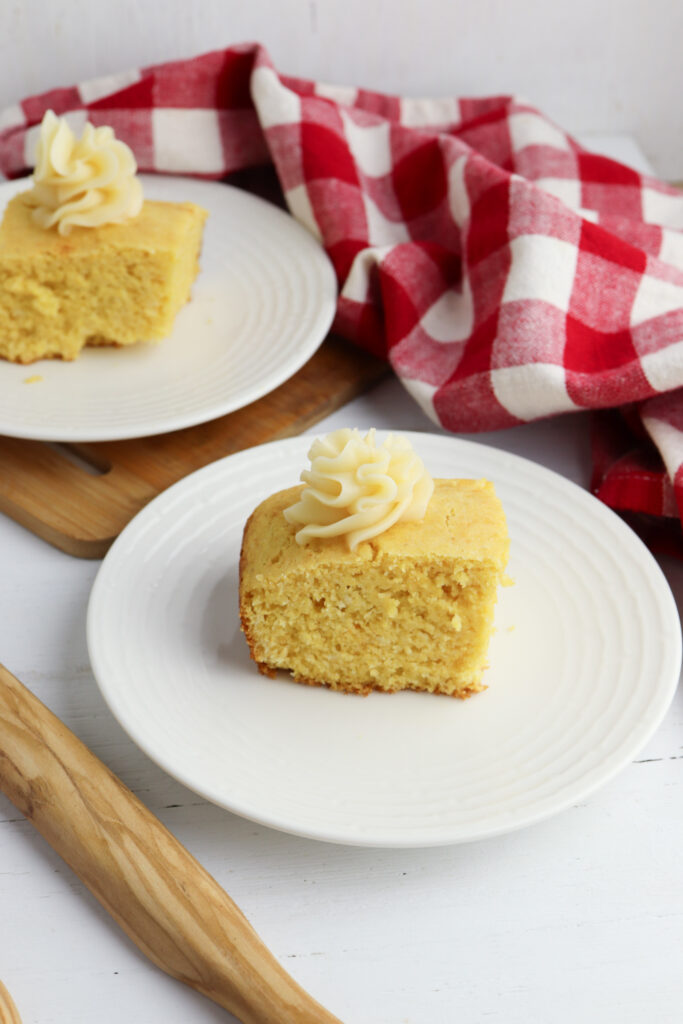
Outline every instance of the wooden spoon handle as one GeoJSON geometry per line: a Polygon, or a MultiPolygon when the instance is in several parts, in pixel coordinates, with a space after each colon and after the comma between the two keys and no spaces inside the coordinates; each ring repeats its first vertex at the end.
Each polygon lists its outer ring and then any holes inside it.
{"type": "Polygon", "coordinates": [[[244,1024],[340,1024],[287,974],[265,946],[230,897],[160,822],[80,740],[0,664],[0,788],[69,865],[134,942],[160,969],[198,990],[235,1015],[244,1024]]]}
{"type": "Polygon", "coordinates": [[[21,1020],[16,1007],[7,989],[0,980],[0,1024],[21,1024],[21,1020]]]}

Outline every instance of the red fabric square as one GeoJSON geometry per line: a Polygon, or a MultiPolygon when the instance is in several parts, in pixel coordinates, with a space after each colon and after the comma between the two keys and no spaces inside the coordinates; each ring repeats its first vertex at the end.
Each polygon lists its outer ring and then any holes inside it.
{"type": "Polygon", "coordinates": [[[407,225],[411,237],[417,244],[429,243],[448,248],[455,254],[459,254],[462,249],[462,232],[459,226],[454,221],[447,198],[445,196],[438,206],[422,215],[414,218],[407,225]]]}
{"type": "Polygon", "coordinates": [[[315,83],[294,76],[286,75],[281,75],[280,80],[285,87],[303,97],[315,97],[315,83]]]}
{"type": "MultiPolygon", "coordinates": [[[[139,81],[114,93],[88,104],[88,109],[92,112],[107,111],[107,116],[117,110],[141,110],[146,112],[150,121],[149,113],[154,105],[153,99],[154,95],[154,78],[153,74],[148,74],[139,81]]],[[[106,121],[106,116],[95,122],[94,116],[89,118],[93,123],[105,124],[111,123],[114,128],[113,122],[106,121]]]]}
{"type": "Polygon", "coordinates": [[[327,127],[304,121],[301,125],[302,164],[305,178],[309,181],[320,179],[330,179],[355,185],[359,184],[355,163],[344,138],[327,127]]]}
{"type": "Polygon", "coordinates": [[[640,357],[648,354],[665,350],[669,347],[678,344],[683,338],[683,309],[674,310],[635,326],[632,330],[632,337],[634,346],[640,357]]]}
{"type": "Polygon", "coordinates": [[[404,218],[408,222],[429,212],[440,204],[447,192],[447,179],[444,158],[439,141],[435,139],[421,144],[395,164],[392,177],[394,190],[404,218]]]}
{"type": "Polygon", "coordinates": [[[418,312],[407,284],[402,281],[400,276],[393,274],[383,266],[379,267],[379,276],[386,334],[387,347],[388,351],[412,331],[419,319],[418,312]]]}
{"type": "Polygon", "coordinates": [[[488,257],[467,268],[467,273],[472,298],[475,321],[476,325],[480,324],[492,317],[495,313],[500,311],[504,292],[512,257],[508,245],[499,248],[488,257]]]}
{"type": "Polygon", "coordinates": [[[380,177],[367,175],[357,168],[360,187],[385,218],[392,222],[403,224],[403,216],[398,199],[394,191],[392,175],[388,174],[380,177]]]}
{"type": "Polygon", "coordinates": [[[325,240],[325,244],[330,247],[345,239],[363,242],[364,248],[368,243],[368,229],[364,205],[359,189],[335,178],[312,180],[306,187],[310,203],[318,226],[325,240]]]}
{"type": "Polygon", "coordinates": [[[417,379],[433,387],[439,387],[452,378],[456,371],[465,349],[465,342],[444,345],[434,340],[418,323],[413,330],[392,348],[390,355],[391,364],[398,375],[410,379],[417,379]]]}
{"type": "Polygon", "coordinates": [[[9,178],[20,177],[32,170],[25,165],[24,156],[24,147],[25,135],[23,130],[17,129],[6,135],[4,142],[4,150],[8,163],[7,170],[9,178]]]}
{"type": "Polygon", "coordinates": [[[95,126],[109,125],[114,129],[116,136],[134,149],[139,168],[143,170],[151,168],[154,162],[154,150],[151,112],[143,107],[137,108],[101,109],[99,106],[90,110],[88,120],[95,126]]]}
{"type": "MultiPolygon", "coordinates": [[[[582,248],[579,251],[569,311],[578,322],[602,332],[621,332],[624,336],[624,345],[628,344],[628,352],[636,353],[631,343],[630,330],[624,327],[630,324],[631,311],[641,280],[641,274],[624,267],[621,273],[615,275],[613,265],[610,261],[582,248]]],[[[612,365],[622,365],[618,362],[612,365]]]]}
{"type": "Polygon", "coordinates": [[[470,228],[467,239],[467,261],[470,267],[508,243],[508,224],[510,193],[509,180],[505,179],[486,191],[472,207],[470,217],[470,228]]]}
{"type": "Polygon", "coordinates": [[[584,220],[581,227],[580,247],[582,252],[595,254],[617,266],[623,267],[636,272],[642,274],[646,264],[646,258],[643,252],[637,249],[624,240],[609,232],[600,225],[584,220]]]}
{"type": "Polygon", "coordinates": [[[145,69],[144,74],[152,74],[154,85],[154,106],[161,107],[189,109],[242,108],[250,104],[249,80],[255,53],[237,48],[227,51],[215,51],[184,63],[181,71],[177,61],[145,69]]]}
{"type": "Polygon", "coordinates": [[[636,185],[625,185],[594,183],[587,183],[583,182],[581,190],[581,204],[583,208],[597,211],[602,215],[611,214],[630,218],[634,220],[643,220],[641,189],[636,185]]]}
{"type": "Polygon", "coordinates": [[[424,315],[447,288],[460,285],[461,269],[460,261],[452,254],[436,245],[421,243],[416,244],[407,243],[394,247],[382,260],[383,272],[392,276],[403,283],[410,292],[420,316],[424,315]]]}
{"type": "Polygon", "coordinates": [[[468,345],[458,366],[449,383],[479,377],[483,373],[488,374],[492,366],[494,341],[497,335],[499,313],[497,312],[475,328],[468,340],[468,345]]]}
{"type": "Polygon", "coordinates": [[[526,181],[512,180],[509,186],[509,213],[508,232],[511,239],[526,235],[540,235],[552,237],[578,245],[581,237],[582,225],[580,215],[572,210],[555,197],[526,181]]]}
{"type": "Polygon", "coordinates": [[[658,226],[649,224],[619,215],[606,214],[600,216],[599,223],[602,228],[617,238],[622,239],[630,245],[648,255],[658,257],[661,248],[662,238],[662,229],[658,226]]]}
{"type": "Polygon", "coordinates": [[[457,129],[457,135],[460,140],[484,156],[497,166],[506,169],[511,169],[513,164],[513,153],[508,120],[505,110],[499,108],[484,114],[457,129]]]}
{"type": "Polygon", "coordinates": [[[465,387],[459,382],[448,383],[437,390],[433,399],[434,407],[442,427],[455,432],[473,432],[492,429],[503,429],[518,425],[521,421],[514,417],[498,401],[494,393],[489,372],[471,376],[465,387]]]}
{"type": "Polygon", "coordinates": [[[223,171],[228,173],[246,167],[253,167],[270,162],[270,153],[262,130],[252,111],[245,109],[231,109],[219,112],[219,126],[225,167],[223,171]]]}
{"type": "Polygon", "coordinates": [[[333,263],[338,280],[343,283],[350,271],[354,260],[357,255],[366,248],[366,244],[364,240],[346,238],[342,238],[336,243],[328,247],[328,254],[333,263]]]}
{"type": "Polygon", "coordinates": [[[399,121],[400,117],[400,99],[396,97],[385,96],[372,91],[359,89],[358,91],[355,106],[368,112],[376,114],[391,121],[399,121]]]}
{"type": "Polygon", "coordinates": [[[512,111],[512,106],[510,97],[502,95],[489,97],[466,97],[459,100],[461,119],[456,131],[460,133],[466,131],[471,127],[475,128],[481,124],[498,122],[503,118],[508,117],[512,111]]]}
{"type": "Polygon", "coordinates": [[[619,185],[639,185],[641,180],[640,175],[635,171],[607,157],[598,154],[582,151],[577,154],[579,176],[583,182],[619,185]]]}
{"type": "Polygon", "coordinates": [[[75,110],[83,109],[84,105],[80,97],[80,93],[76,87],[51,90],[39,96],[26,99],[20,103],[29,126],[41,122],[46,111],[51,109],[58,115],[75,110]]]}
{"type": "Polygon", "coordinates": [[[332,329],[343,337],[353,337],[356,343],[379,358],[386,358],[387,354],[386,337],[381,307],[371,302],[359,303],[340,296],[336,315],[332,329]]]}
{"type": "Polygon", "coordinates": [[[617,369],[624,370],[631,364],[638,364],[638,358],[629,330],[601,331],[586,324],[572,315],[566,315],[566,341],[564,361],[568,370],[598,377],[604,377],[606,372],[617,369]]]}
{"type": "Polygon", "coordinates": [[[491,364],[493,368],[520,366],[535,363],[548,363],[562,366],[566,337],[565,328],[566,314],[547,303],[536,299],[503,303],[499,317],[497,334],[493,344],[491,364]]]}
{"type": "Polygon", "coordinates": [[[574,152],[560,150],[554,147],[545,145],[527,146],[513,154],[513,171],[530,181],[534,181],[540,178],[555,178],[564,180],[575,181],[577,176],[577,158],[574,152]]]}
{"type": "Polygon", "coordinates": [[[628,330],[604,333],[595,330],[568,315],[566,326],[567,339],[564,359],[567,383],[567,393],[578,406],[602,408],[649,398],[654,392],[644,374],[628,330]]]}

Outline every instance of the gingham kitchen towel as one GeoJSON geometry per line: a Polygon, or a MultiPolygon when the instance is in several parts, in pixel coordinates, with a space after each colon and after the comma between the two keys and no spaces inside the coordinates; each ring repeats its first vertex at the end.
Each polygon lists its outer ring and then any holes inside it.
{"type": "Polygon", "coordinates": [[[108,124],[133,148],[142,171],[217,177],[272,162],[291,213],[321,240],[336,267],[340,290],[335,329],[365,348],[386,356],[404,385],[432,419],[453,432],[490,430],[579,409],[619,409],[596,419],[594,492],[613,507],[652,516],[683,517],[683,196],[673,188],[584,149],[527,103],[511,98],[416,100],[294,79],[277,73],[264,49],[250,44],[45,93],[0,112],[0,169],[11,178],[31,169],[38,124],[47,108],[68,115],[73,124],[108,124]]]}

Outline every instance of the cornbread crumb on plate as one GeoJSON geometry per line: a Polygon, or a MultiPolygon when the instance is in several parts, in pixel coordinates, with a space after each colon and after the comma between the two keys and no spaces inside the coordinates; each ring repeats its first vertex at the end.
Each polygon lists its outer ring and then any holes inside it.
{"type": "Polygon", "coordinates": [[[273,676],[278,669],[288,670],[296,682],[363,694],[376,690],[391,692],[408,689],[466,697],[485,688],[482,681],[499,583],[503,580],[509,545],[504,512],[490,481],[438,479],[422,523],[400,522],[350,551],[344,537],[315,538],[303,547],[295,542],[296,525],[286,522],[283,511],[297,501],[303,489],[300,485],[274,494],[258,506],[245,526],[240,561],[240,611],[242,627],[252,655],[262,673],[273,676]]]}
{"type": "Polygon", "coordinates": [[[68,236],[45,230],[36,223],[24,192],[9,201],[0,229],[0,357],[23,364],[50,357],[74,360],[86,344],[125,344],[162,339],[170,334],[176,314],[188,299],[196,274],[206,211],[195,204],[146,201],[137,216],[122,224],[106,224],[96,228],[75,227],[68,236]]]}

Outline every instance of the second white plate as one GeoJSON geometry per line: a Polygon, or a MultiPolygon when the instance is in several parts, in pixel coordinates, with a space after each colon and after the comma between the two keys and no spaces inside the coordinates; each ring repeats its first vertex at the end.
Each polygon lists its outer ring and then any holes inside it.
{"type": "Polygon", "coordinates": [[[568,480],[527,460],[471,442],[428,434],[407,434],[433,476],[493,479],[506,511],[511,539],[510,573],[516,584],[501,591],[484,692],[464,701],[416,693],[355,697],[258,675],[238,626],[238,562],[243,525],[255,505],[269,493],[297,482],[311,438],[300,438],[255,448],[210,465],[170,488],[141,512],[112,547],[94,583],[88,614],[88,643],[93,670],[111,710],[131,736],[162,768],[211,801],[270,826],[319,839],[372,846],[427,846],[483,838],[531,824],[585,798],[636,755],[665,714],[678,681],[682,638],[675,602],[659,567],[637,537],[607,508],[568,480]]]}
{"type": "MultiPolygon", "coordinates": [[[[39,440],[64,441],[103,441],[158,434],[207,421],[253,402],[292,376],[316,350],[330,327],[336,306],[336,283],[332,266],[321,246],[293,218],[276,207],[241,190],[219,183],[160,176],[141,176],[146,198],[195,202],[209,210],[199,272],[191,301],[178,314],[172,334],[158,344],[140,344],[123,348],[86,348],[76,361],[43,360],[23,366],[0,360],[0,434],[39,440]]],[[[0,216],[7,200],[28,187],[26,180],[0,184],[0,216]]]]}

